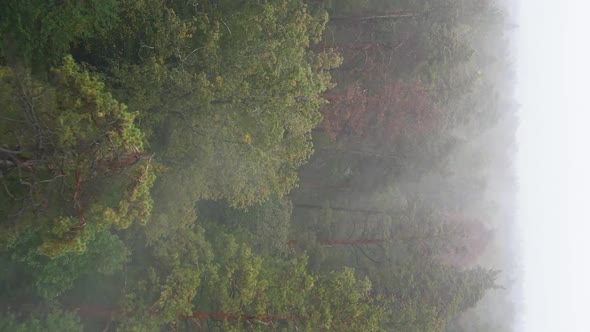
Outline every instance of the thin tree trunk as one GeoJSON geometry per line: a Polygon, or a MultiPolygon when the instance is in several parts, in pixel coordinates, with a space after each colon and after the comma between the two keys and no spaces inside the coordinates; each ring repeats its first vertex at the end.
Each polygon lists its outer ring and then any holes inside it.
{"type": "Polygon", "coordinates": [[[330,18],[330,21],[335,23],[342,22],[342,23],[364,21],[374,20],[393,19],[409,18],[421,16],[424,14],[410,11],[402,10],[398,10],[396,11],[392,11],[380,13],[361,13],[361,15],[345,16],[335,16],[330,18]]]}
{"type": "Polygon", "coordinates": [[[303,320],[302,316],[291,315],[269,314],[251,314],[231,313],[219,311],[217,312],[196,310],[191,313],[193,314],[186,316],[182,316],[188,318],[194,318],[200,320],[209,320],[222,321],[226,320],[230,321],[241,320],[258,320],[262,321],[279,320],[292,321],[299,320],[303,320]]]}
{"type": "MultiPolygon", "coordinates": [[[[335,207],[329,206],[326,208],[328,208],[334,211],[351,212],[361,213],[369,215],[375,215],[388,214],[391,212],[389,211],[380,210],[372,209],[357,209],[341,207],[335,207]]],[[[322,205],[308,204],[295,204],[294,206],[295,208],[316,209],[322,209],[326,207],[322,205]]]]}

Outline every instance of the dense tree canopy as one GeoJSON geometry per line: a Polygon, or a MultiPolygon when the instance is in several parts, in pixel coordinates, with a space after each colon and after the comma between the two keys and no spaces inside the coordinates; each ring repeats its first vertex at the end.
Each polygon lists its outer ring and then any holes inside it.
{"type": "Polygon", "coordinates": [[[0,261],[1,331],[155,331],[198,330],[225,331],[301,330],[318,331],[443,331],[497,286],[499,271],[474,265],[492,237],[485,206],[486,163],[469,143],[495,124],[502,103],[491,59],[501,53],[481,41],[504,29],[502,14],[491,1],[441,0],[355,0],[337,1],[269,0],[15,1],[0,8],[0,261]]]}

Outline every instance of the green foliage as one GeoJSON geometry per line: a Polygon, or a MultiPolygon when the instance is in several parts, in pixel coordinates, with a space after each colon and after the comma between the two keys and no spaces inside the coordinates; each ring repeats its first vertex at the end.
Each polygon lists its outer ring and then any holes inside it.
{"type": "Polygon", "coordinates": [[[275,196],[271,198],[267,201],[258,205],[251,206],[246,209],[240,209],[228,208],[226,204],[218,202],[208,202],[199,205],[202,222],[212,236],[220,231],[230,232],[235,235],[237,240],[243,242],[252,244],[252,248],[255,253],[267,256],[286,256],[289,252],[288,244],[291,227],[290,223],[292,208],[292,203],[286,198],[279,198],[275,196]]]}
{"type": "Polygon", "coordinates": [[[93,238],[89,239],[83,252],[72,252],[64,253],[54,258],[49,258],[39,255],[36,249],[40,240],[39,236],[31,231],[25,234],[21,234],[15,246],[15,250],[9,257],[5,256],[6,262],[11,268],[22,271],[20,277],[25,283],[29,283],[28,287],[17,281],[6,280],[6,282],[14,282],[13,288],[27,287],[26,292],[35,294],[48,301],[53,301],[73,287],[75,281],[84,275],[97,274],[108,276],[121,269],[123,263],[129,259],[129,252],[123,243],[114,235],[106,231],[94,233],[93,238]]]}
{"type": "Polygon", "coordinates": [[[79,318],[75,313],[67,312],[59,310],[53,310],[47,314],[41,315],[42,314],[33,315],[25,319],[18,317],[13,314],[9,313],[0,318],[0,329],[4,331],[21,332],[48,332],[52,331],[75,332],[81,332],[84,330],[79,318]]]}
{"type": "Polygon", "coordinates": [[[118,207],[102,209],[101,205],[93,205],[92,209],[103,212],[98,218],[101,218],[103,223],[112,224],[121,229],[127,228],[135,222],[142,225],[146,224],[151,216],[153,202],[151,197],[150,190],[156,178],[151,159],[146,162],[141,163],[128,171],[127,177],[131,182],[123,191],[123,195],[119,198],[118,207]]]}
{"type": "Polygon", "coordinates": [[[50,299],[55,298],[64,292],[72,288],[74,281],[84,274],[98,273],[104,275],[110,275],[120,270],[124,262],[128,261],[129,252],[123,243],[115,236],[107,232],[96,233],[96,238],[89,243],[87,250],[83,253],[70,253],[50,260],[42,265],[42,269],[35,277],[35,283],[37,291],[43,298],[50,299]]]}
{"type": "Polygon", "coordinates": [[[82,69],[71,56],[66,56],[62,66],[55,68],[52,72],[53,76],[51,82],[56,93],[55,104],[59,118],[55,121],[56,143],[65,149],[78,147],[83,144],[94,143],[98,145],[93,151],[95,160],[107,160],[113,158],[117,153],[121,153],[134,147],[138,149],[142,149],[142,134],[134,125],[135,114],[128,111],[126,106],[116,101],[105,89],[104,85],[97,77],[82,69]],[[104,139],[108,139],[110,144],[103,143],[104,139]]]}
{"type": "Polygon", "coordinates": [[[35,0],[31,1],[12,1],[4,6],[0,12],[0,57],[12,62],[18,59],[25,59],[34,66],[53,65],[58,63],[61,58],[67,54],[69,49],[86,38],[96,37],[104,35],[117,20],[118,2],[113,0],[101,1],[82,1],[35,0]]]}
{"type": "MultiPolygon", "coordinates": [[[[310,131],[320,119],[319,106],[323,103],[318,94],[331,86],[328,70],[338,65],[338,56],[333,52],[315,53],[306,48],[319,40],[326,21],[326,15],[311,15],[301,1],[279,1],[262,4],[247,1],[224,9],[226,5],[203,13],[195,13],[191,10],[181,16],[170,10],[160,11],[151,24],[147,39],[133,42],[136,47],[122,55],[132,63],[115,67],[113,85],[117,94],[132,107],[140,110],[140,118],[151,138],[153,148],[167,160],[174,173],[169,181],[182,174],[182,181],[192,188],[191,200],[226,198],[233,206],[240,207],[261,202],[273,195],[283,195],[296,186],[297,168],[308,159],[312,151],[310,131]],[[225,15],[223,10],[231,10],[232,15],[225,15]],[[156,29],[161,23],[166,29],[156,29]]],[[[154,9],[150,3],[124,12],[130,21],[140,20],[154,9]]],[[[114,38],[138,38],[124,34],[113,34],[114,38]]]]}
{"type": "Polygon", "coordinates": [[[51,256],[56,256],[72,250],[83,252],[86,240],[93,238],[92,231],[105,229],[114,224],[121,228],[128,227],[133,220],[144,224],[150,216],[151,204],[149,190],[154,180],[154,173],[149,161],[142,160],[143,135],[134,123],[135,115],[127,110],[126,106],[113,99],[99,79],[75,63],[72,57],[67,56],[62,66],[52,69],[48,83],[40,82],[34,79],[23,69],[2,68],[2,82],[14,95],[4,95],[8,110],[5,115],[11,119],[10,123],[1,126],[0,131],[6,147],[2,151],[4,191],[0,195],[9,202],[0,213],[7,218],[2,222],[4,245],[9,247],[15,238],[11,235],[28,227],[33,227],[43,232],[44,240],[39,249],[41,253],[51,256]],[[115,179],[112,173],[128,168],[129,186],[120,197],[118,192],[106,192],[108,181],[115,179]],[[116,207],[105,198],[113,195],[118,196],[116,207]],[[101,198],[90,203],[92,196],[101,198]],[[88,222],[93,226],[85,228],[88,222]]]}
{"type": "Polygon", "coordinates": [[[232,236],[223,236],[215,246],[216,258],[214,263],[204,277],[208,282],[198,299],[197,306],[198,311],[204,313],[223,313],[223,317],[235,328],[236,321],[261,322],[273,321],[279,326],[294,328],[298,326],[316,330],[330,330],[373,331],[378,330],[383,311],[374,305],[369,293],[372,285],[368,279],[356,280],[352,269],[346,269],[341,272],[315,276],[307,272],[307,256],[282,261],[253,254],[250,248],[244,244],[238,244],[232,236]]]}
{"type": "Polygon", "coordinates": [[[215,247],[216,255],[215,263],[208,269],[206,279],[209,281],[205,288],[205,292],[201,298],[210,301],[209,307],[217,311],[221,311],[231,313],[237,313],[254,309],[256,313],[264,313],[264,304],[255,304],[255,300],[264,294],[268,286],[268,280],[261,280],[260,273],[262,269],[262,258],[253,255],[251,249],[244,244],[237,244],[232,236],[222,236],[215,247]]]}
{"type": "Polygon", "coordinates": [[[175,321],[180,314],[189,315],[193,308],[192,302],[203,282],[203,274],[211,263],[212,257],[211,247],[204,237],[204,230],[199,226],[194,224],[196,217],[193,209],[186,209],[177,215],[177,219],[171,219],[164,215],[157,216],[144,228],[134,230],[132,243],[139,243],[135,257],[136,261],[128,269],[134,285],[126,291],[120,303],[125,311],[132,314],[118,318],[122,330],[139,331],[154,329],[158,326],[175,321]]]}
{"type": "Polygon", "coordinates": [[[349,268],[345,268],[342,272],[333,272],[319,279],[317,285],[318,289],[314,291],[313,298],[311,302],[315,306],[310,312],[311,318],[309,324],[310,328],[324,331],[335,330],[360,331],[380,331],[384,312],[380,307],[373,305],[373,300],[370,295],[371,287],[371,282],[366,278],[363,280],[357,280],[354,275],[353,270],[349,268]]]}
{"type": "MultiPolygon", "coordinates": [[[[498,14],[486,1],[370,0],[322,1],[285,0],[203,1],[174,0],[42,1],[12,1],[0,10],[0,220],[0,295],[9,303],[34,302],[41,307],[96,308],[82,313],[87,330],[108,322],[123,331],[189,330],[438,331],[496,287],[496,270],[451,266],[445,258],[457,251],[465,235],[460,225],[442,218],[454,201],[442,197],[436,209],[421,203],[421,196],[445,191],[451,182],[459,199],[476,193],[474,181],[485,182],[486,172],[468,169],[486,165],[463,166],[471,175],[430,183],[431,178],[451,173],[464,158],[450,154],[465,147],[460,136],[475,137],[496,115],[497,95],[489,92],[494,82],[486,70],[486,58],[476,40],[493,29],[498,14]],[[320,133],[322,121],[339,124],[339,134],[320,133]],[[312,129],[316,143],[326,136],[308,168],[300,169],[313,155],[312,129]],[[329,28],[327,10],[339,17],[329,28]],[[369,17],[382,11],[386,17],[369,17]]],[[[0,331],[75,331],[83,329],[76,315],[58,310],[41,315],[3,315],[0,331]]]]}

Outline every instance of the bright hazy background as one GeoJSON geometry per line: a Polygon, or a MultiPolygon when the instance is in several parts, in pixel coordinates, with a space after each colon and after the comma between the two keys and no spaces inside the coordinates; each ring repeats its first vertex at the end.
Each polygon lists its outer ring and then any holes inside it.
{"type": "Polygon", "coordinates": [[[590,95],[590,0],[521,0],[518,44],[518,97],[522,105],[520,113],[520,125],[517,136],[519,150],[517,162],[519,185],[519,221],[523,236],[524,264],[524,310],[518,331],[590,331],[590,147],[590,120],[588,103],[590,95]]]}

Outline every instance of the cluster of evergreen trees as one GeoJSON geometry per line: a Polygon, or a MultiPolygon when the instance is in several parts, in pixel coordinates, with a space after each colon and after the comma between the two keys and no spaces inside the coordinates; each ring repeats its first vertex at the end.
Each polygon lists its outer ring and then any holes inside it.
{"type": "Polygon", "coordinates": [[[358,0],[336,1],[273,0],[99,0],[79,1],[9,1],[0,11],[0,292],[2,300],[0,329],[8,331],[59,331],[100,330],[143,331],[178,330],[443,331],[465,310],[475,306],[488,290],[497,289],[497,271],[472,265],[492,235],[479,209],[486,203],[481,194],[488,178],[478,153],[469,153],[469,143],[498,120],[497,67],[503,66],[504,47],[489,47],[488,39],[499,44],[504,26],[502,13],[487,0],[358,0]]]}

